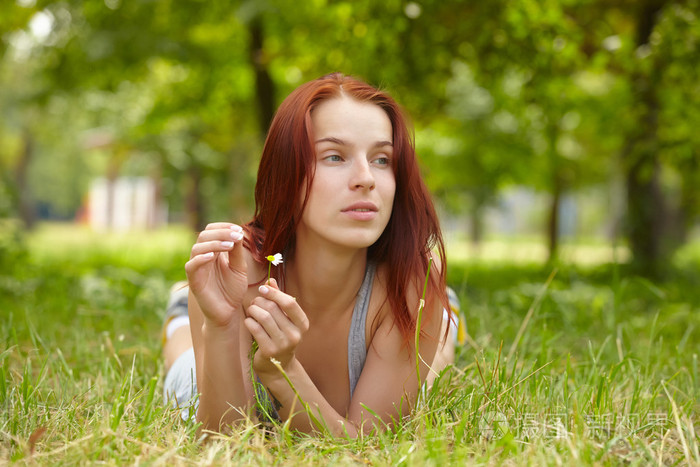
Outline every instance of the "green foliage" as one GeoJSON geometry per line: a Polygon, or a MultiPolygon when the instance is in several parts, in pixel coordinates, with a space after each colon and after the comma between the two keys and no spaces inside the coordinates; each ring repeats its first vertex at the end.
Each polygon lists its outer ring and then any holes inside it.
{"type": "Polygon", "coordinates": [[[18,220],[0,216],[0,270],[4,271],[6,274],[11,275],[17,271],[19,267],[27,258],[27,250],[23,228],[18,220]]]}
{"type": "MultiPolygon", "coordinates": [[[[69,216],[81,205],[89,182],[94,176],[147,175],[162,180],[162,190],[175,214],[185,211],[200,220],[227,218],[245,219],[250,215],[256,163],[270,110],[296,85],[334,70],[355,74],[391,91],[414,118],[421,157],[430,186],[453,214],[478,218],[504,188],[517,183],[551,195],[553,214],[561,194],[631,178],[664,178],[660,190],[668,220],[631,219],[629,233],[651,231],[654,224],[672,225],[664,235],[668,253],[683,242],[698,218],[698,96],[698,1],[633,2],[592,0],[463,2],[458,0],[413,2],[256,0],[193,2],[55,1],[5,2],[0,13],[0,167],[10,174],[20,165],[23,142],[33,142],[26,190],[15,190],[14,204],[27,192],[57,215],[69,216]],[[635,166],[643,154],[652,155],[637,175],[635,166]]],[[[635,256],[654,255],[631,241],[635,256]]],[[[627,205],[634,207],[637,198],[629,193],[627,205]]],[[[631,208],[630,217],[641,217],[631,208]]]]}

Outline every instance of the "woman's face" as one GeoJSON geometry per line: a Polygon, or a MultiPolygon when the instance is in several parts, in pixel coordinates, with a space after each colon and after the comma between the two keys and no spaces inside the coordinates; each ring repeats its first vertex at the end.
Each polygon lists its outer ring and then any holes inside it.
{"type": "Polygon", "coordinates": [[[387,225],[391,215],[396,185],[392,164],[393,146],[392,125],[385,111],[375,104],[358,101],[345,96],[327,100],[318,105],[311,114],[316,158],[315,175],[296,236],[308,235],[312,241],[350,248],[366,248],[373,244],[380,236],[387,225]]]}

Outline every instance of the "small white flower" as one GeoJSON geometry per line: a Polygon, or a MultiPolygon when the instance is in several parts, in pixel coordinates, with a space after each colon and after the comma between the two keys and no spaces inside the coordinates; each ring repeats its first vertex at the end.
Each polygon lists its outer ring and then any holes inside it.
{"type": "Polygon", "coordinates": [[[270,255],[266,257],[267,260],[272,263],[272,265],[276,266],[282,263],[283,263],[282,253],[278,253],[274,255],[270,255]]]}

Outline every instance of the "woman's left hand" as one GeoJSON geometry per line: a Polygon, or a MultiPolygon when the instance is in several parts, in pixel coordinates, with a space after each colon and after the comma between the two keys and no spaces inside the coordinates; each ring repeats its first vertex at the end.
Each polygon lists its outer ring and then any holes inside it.
{"type": "Polygon", "coordinates": [[[253,368],[259,376],[266,373],[279,372],[270,359],[275,358],[284,369],[294,359],[296,349],[309,325],[308,319],[296,300],[296,299],[280,290],[274,278],[259,288],[261,295],[255,298],[247,308],[247,316],[244,321],[246,327],[258,344],[258,348],[253,363],[253,368]]]}

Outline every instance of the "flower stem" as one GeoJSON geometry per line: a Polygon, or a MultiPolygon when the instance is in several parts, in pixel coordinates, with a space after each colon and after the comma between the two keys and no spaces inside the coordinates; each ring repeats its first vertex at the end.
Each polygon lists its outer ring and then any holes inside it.
{"type": "Polygon", "coordinates": [[[420,374],[420,360],[419,345],[420,333],[422,322],[422,317],[425,304],[425,297],[427,289],[428,281],[432,264],[432,254],[429,258],[428,266],[421,298],[419,304],[414,338],[416,357],[416,371],[418,383],[418,388],[419,392],[422,384],[420,374]]]}
{"type": "MultiPolygon", "coordinates": [[[[270,358],[271,363],[278,369],[289,386],[304,409],[312,423],[315,427],[328,434],[330,433],[330,430],[320,414],[320,408],[319,411],[319,418],[314,414],[310,406],[301,396],[298,392],[295,386],[278,360],[274,358],[270,358]]],[[[290,419],[294,414],[290,412],[290,419]]]]}

